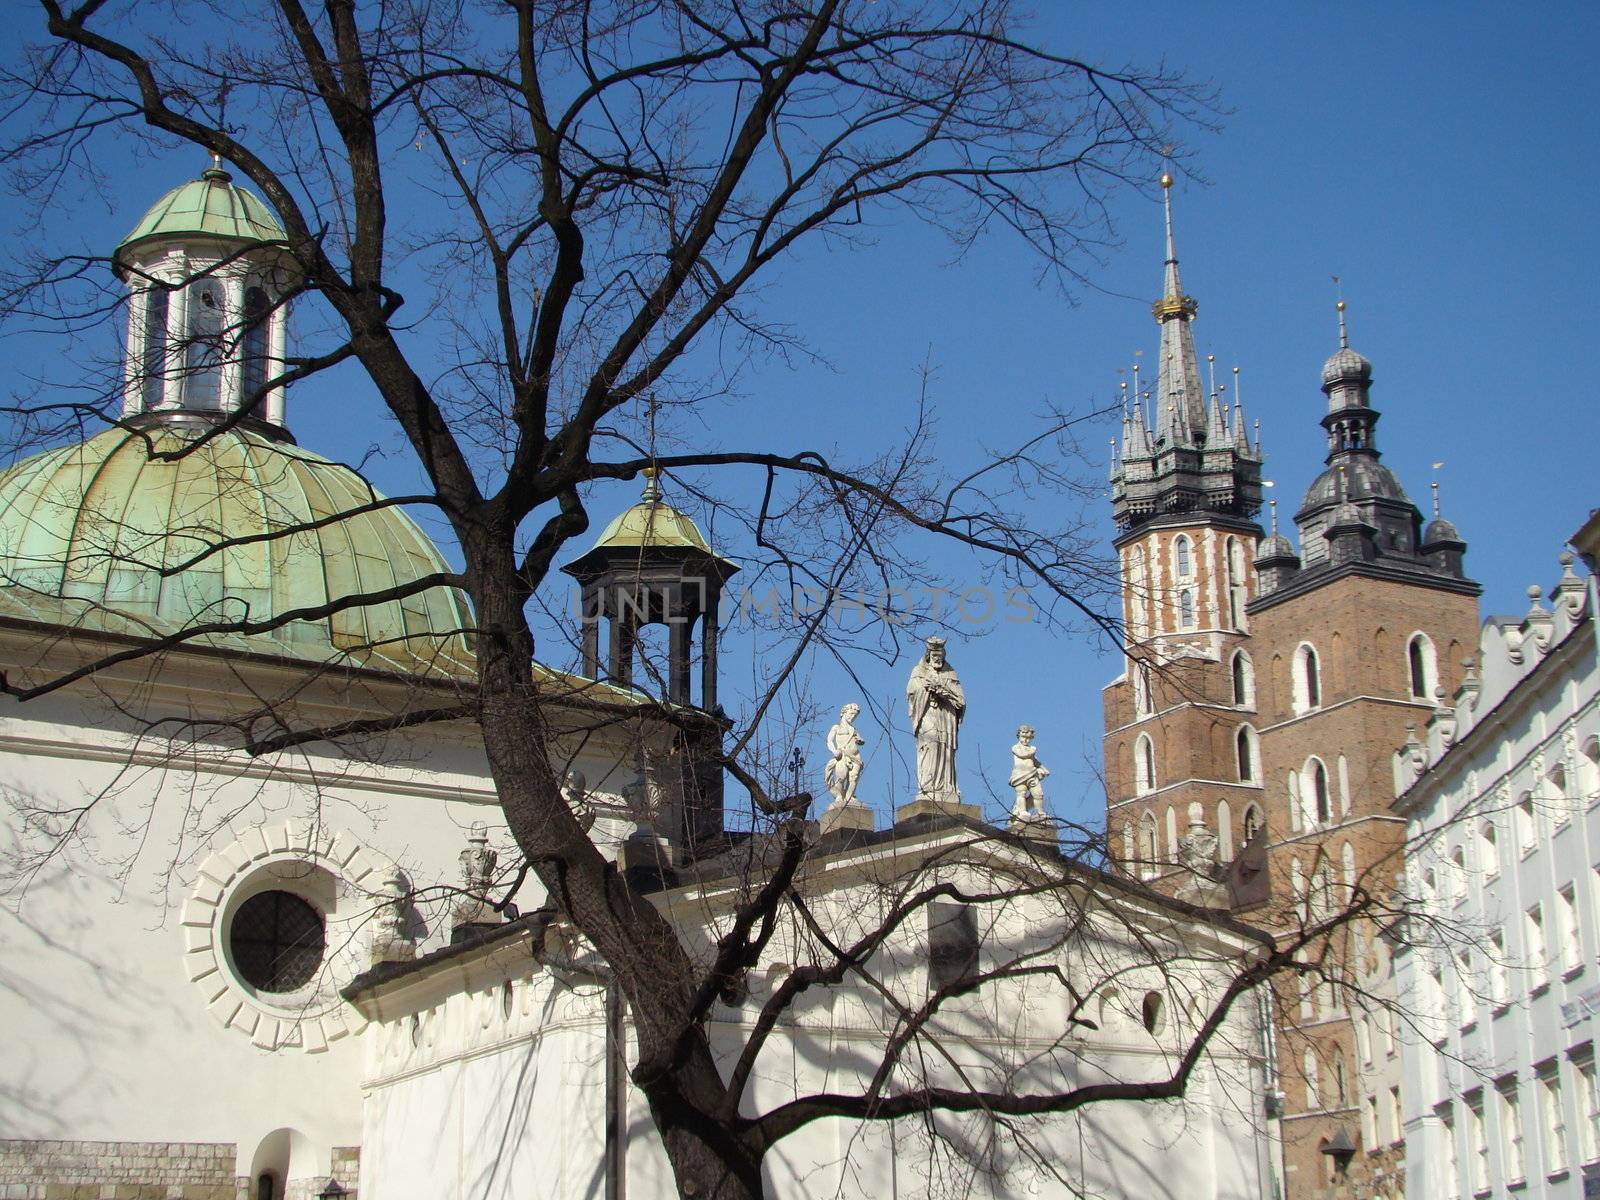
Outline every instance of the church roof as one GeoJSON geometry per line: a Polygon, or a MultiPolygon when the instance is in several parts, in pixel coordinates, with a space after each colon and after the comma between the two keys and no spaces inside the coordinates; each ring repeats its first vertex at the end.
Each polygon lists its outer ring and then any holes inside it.
{"type": "Polygon", "coordinates": [[[1373,455],[1339,455],[1339,461],[1329,466],[1317,476],[1306,492],[1301,511],[1306,512],[1337,503],[1343,499],[1356,502],[1373,499],[1385,499],[1409,504],[1410,500],[1394,473],[1373,455]],[[1345,492],[1341,495],[1341,485],[1345,492]]]}
{"type": "MultiPolygon", "coordinates": [[[[451,569],[412,518],[383,500],[355,471],[290,444],[237,428],[202,439],[196,430],[158,425],[140,432],[120,428],[32,457],[0,475],[0,614],[135,636],[162,636],[200,626],[266,622],[358,595],[387,591],[451,569]]],[[[197,638],[198,644],[245,645],[258,652],[422,674],[472,675],[471,613],[461,591],[437,585],[412,595],[357,606],[256,632],[223,630],[197,638]]]]}
{"type": "Polygon", "coordinates": [[[118,246],[114,258],[119,273],[126,270],[125,253],[133,246],[158,239],[204,237],[248,243],[283,242],[286,236],[282,226],[263,200],[247,189],[233,184],[231,174],[217,166],[205,170],[200,177],[172,189],[152,206],[118,246]]]}
{"type": "Polygon", "coordinates": [[[687,549],[714,556],[707,539],[694,521],[688,516],[663,500],[657,472],[647,468],[645,487],[640,501],[613,518],[604,529],[592,549],[670,548],[687,549]]]}

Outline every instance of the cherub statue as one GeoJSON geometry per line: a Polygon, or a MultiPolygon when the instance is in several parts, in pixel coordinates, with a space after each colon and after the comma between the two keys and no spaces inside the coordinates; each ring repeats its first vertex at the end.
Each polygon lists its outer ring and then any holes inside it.
{"type": "Polygon", "coordinates": [[[836,804],[857,803],[855,795],[863,764],[859,748],[865,743],[853,723],[860,713],[860,705],[850,702],[841,708],[839,720],[828,732],[826,742],[830,757],[824,768],[824,781],[836,804]]]}
{"type": "Polygon", "coordinates": [[[1012,747],[1013,764],[1008,783],[1015,789],[1016,797],[1012,812],[1013,820],[1042,820],[1046,818],[1042,780],[1051,773],[1040,761],[1033,740],[1036,730],[1030,725],[1023,724],[1017,731],[1018,742],[1012,747]]]}

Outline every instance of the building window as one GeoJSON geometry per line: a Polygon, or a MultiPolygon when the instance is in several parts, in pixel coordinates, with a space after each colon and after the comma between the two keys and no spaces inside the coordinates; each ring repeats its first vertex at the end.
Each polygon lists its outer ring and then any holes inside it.
{"type": "Polygon", "coordinates": [[[1238,779],[1242,782],[1254,782],[1257,778],[1254,730],[1247,726],[1241,726],[1236,734],[1236,760],[1238,779]]]}
{"type": "Polygon", "coordinates": [[[1146,1031],[1156,1038],[1164,1032],[1166,1023],[1164,999],[1160,993],[1155,991],[1149,991],[1144,994],[1141,1004],[1141,1021],[1146,1031]]]}
{"type": "Polygon", "coordinates": [[[1153,741],[1147,734],[1141,734],[1135,741],[1135,794],[1145,794],[1155,789],[1155,767],[1153,741]]]}
{"type": "Polygon", "coordinates": [[[1362,1107],[1362,1140],[1364,1148],[1370,1152],[1377,1148],[1379,1141],[1379,1135],[1377,1125],[1377,1097],[1368,1095],[1362,1107]]]}
{"type": "Polygon", "coordinates": [[[1445,1196],[1452,1200],[1460,1196],[1459,1169],[1456,1141],[1456,1130],[1452,1106],[1447,1103],[1436,1109],[1439,1120],[1439,1139],[1443,1169],[1442,1173],[1446,1191],[1445,1196]]]}
{"type": "Polygon", "coordinates": [[[1478,867],[1487,879],[1499,874],[1499,861],[1496,830],[1492,820],[1486,820],[1479,826],[1478,837],[1478,867]]]}
{"type": "Polygon", "coordinates": [[[1195,627],[1195,614],[1193,594],[1189,589],[1183,589],[1179,595],[1179,621],[1181,629],[1191,629],[1195,627]]]}
{"type": "Polygon", "coordinates": [[[1391,1142],[1400,1142],[1404,1136],[1404,1117],[1401,1096],[1401,1089],[1399,1085],[1394,1085],[1389,1090],[1389,1099],[1391,1134],[1391,1142]]]}
{"type": "Polygon", "coordinates": [[[1146,812],[1140,820],[1140,856],[1144,869],[1144,874],[1147,878],[1154,873],[1154,866],[1159,860],[1159,851],[1157,821],[1152,813],[1146,812]]]}
{"type": "Polygon", "coordinates": [[[1503,1156],[1507,1183],[1513,1184],[1525,1179],[1524,1135],[1518,1090],[1515,1079],[1507,1077],[1496,1084],[1496,1092],[1498,1097],[1503,1156]]]}
{"type": "Polygon", "coordinates": [[[1600,798],[1600,738],[1590,737],[1581,747],[1576,763],[1577,784],[1579,793],[1587,803],[1600,798]]]}
{"type": "Polygon", "coordinates": [[[311,982],[322,964],[326,949],[324,917],[308,901],[288,891],[268,890],[252,896],[241,904],[230,921],[228,945],[233,965],[241,979],[256,991],[277,994],[294,992],[311,982]]]}
{"type": "Polygon", "coordinates": [[[1579,1148],[1584,1162],[1588,1163],[1600,1159],[1600,1095],[1597,1091],[1596,1069],[1592,1053],[1573,1057],[1572,1062],[1576,1078],[1579,1121],[1579,1148]]]}
{"type": "Polygon", "coordinates": [[[1302,1064],[1305,1087],[1305,1104],[1307,1112],[1321,1109],[1321,1100],[1319,1078],[1319,1066],[1314,1050],[1308,1048],[1304,1051],[1302,1064]]]}
{"type": "Polygon", "coordinates": [[[1578,913],[1575,885],[1570,883],[1557,891],[1558,933],[1560,938],[1563,972],[1576,971],[1583,963],[1582,939],[1578,913]]]}
{"type": "Polygon", "coordinates": [[[1147,608],[1149,600],[1145,556],[1143,547],[1135,546],[1130,549],[1128,560],[1130,622],[1135,639],[1142,638],[1148,633],[1147,608]]]}
{"type": "Polygon", "coordinates": [[[242,356],[243,360],[241,405],[249,405],[254,401],[258,411],[263,398],[258,396],[268,377],[268,323],[269,307],[265,291],[259,287],[248,287],[244,294],[244,332],[242,340],[242,356]]]}
{"type": "Polygon", "coordinates": [[[1358,1015],[1354,1023],[1356,1045],[1359,1058],[1362,1064],[1370,1064],[1372,1060],[1372,1043],[1369,1017],[1363,1013],[1358,1015]]]}
{"type": "Polygon", "coordinates": [[[1309,780],[1311,808],[1315,826],[1324,827],[1330,824],[1332,812],[1327,771],[1324,765],[1319,759],[1313,758],[1307,764],[1306,774],[1309,780]]]}
{"type": "Polygon", "coordinates": [[[1346,1072],[1342,1054],[1337,1052],[1333,1066],[1334,1076],[1334,1093],[1337,1106],[1342,1109],[1348,1106],[1349,1102],[1346,1072]]]}
{"type": "Polygon", "coordinates": [[[1544,1128],[1544,1164],[1547,1175],[1563,1171],[1568,1167],[1567,1135],[1558,1069],[1553,1061],[1538,1069],[1538,1087],[1542,1120],[1544,1128]]]}
{"type": "Polygon", "coordinates": [[[1309,643],[1302,643],[1297,650],[1293,662],[1293,689],[1294,705],[1296,713],[1305,713],[1321,706],[1320,664],[1317,652],[1309,643]]]}
{"type": "Polygon", "coordinates": [[[1437,683],[1434,649],[1430,639],[1424,634],[1416,633],[1409,640],[1407,650],[1411,696],[1417,699],[1432,700],[1437,683]]]}
{"type": "Polygon", "coordinates": [[[978,934],[975,910],[970,905],[933,902],[929,905],[927,913],[929,958],[928,975],[930,990],[958,994],[974,989],[978,972],[978,934]]]}
{"type": "Polygon", "coordinates": [[[221,280],[205,277],[191,282],[186,291],[187,325],[183,361],[184,376],[183,385],[184,404],[187,408],[216,410],[222,408],[221,379],[223,355],[224,301],[221,280]]]}
{"type": "Polygon", "coordinates": [[[1216,821],[1219,859],[1223,862],[1230,862],[1233,857],[1233,843],[1231,809],[1226,800],[1219,800],[1216,809],[1216,821]]]}
{"type": "Polygon", "coordinates": [[[1243,650],[1234,652],[1231,661],[1232,701],[1237,706],[1248,707],[1254,704],[1253,669],[1249,657],[1243,650]]]}
{"type": "Polygon", "coordinates": [[[1525,912],[1524,929],[1525,954],[1530,978],[1530,986],[1536,989],[1548,983],[1548,965],[1544,923],[1541,904],[1535,904],[1525,912]]]}
{"type": "Polygon", "coordinates": [[[141,377],[138,381],[142,407],[145,411],[153,411],[162,405],[167,366],[168,330],[170,295],[168,289],[157,284],[144,293],[145,297],[140,364],[141,377]]]}
{"type": "Polygon", "coordinates": [[[1192,575],[1192,565],[1191,546],[1189,538],[1185,535],[1180,534],[1174,540],[1174,557],[1176,574],[1179,578],[1186,579],[1192,575]]]}
{"type": "Polygon", "coordinates": [[[1524,855],[1535,849],[1538,843],[1538,832],[1537,817],[1531,792],[1524,792],[1520,798],[1514,811],[1519,848],[1524,855]]]}
{"type": "Polygon", "coordinates": [[[1136,663],[1133,676],[1135,714],[1140,717],[1147,716],[1153,711],[1150,665],[1142,660],[1136,663]]]}
{"type": "Polygon", "coordinates": [[[1509,991],[1504,934],[1500,928],[1490,929],[1487,938],[1488,942],[1490,998],[1496,1009],[1502,1008],[1509,1002],[1509,991]]]}
{"type": "Polygon", "coordinates": [[[1468,1129],[1472,1159],[1472,1189],[1475,1193],[1485,1191],[1490,1187],[1490,1172],[1489,1153],[1482,1092],[1474,1091],[1466,1095],[1468,1129]]]}
{"type": "Polygon", "coordinates": [[[1457,989],[1458,1020],[1460,1025],[1465,1026],[1472,1024],[1476,1018],[1476,1005],[1477,999],[1473,989],[1474,980],[1471,953],[1471,949],[1462,949],[1455,955],[1455,968],[1457,989]]]}

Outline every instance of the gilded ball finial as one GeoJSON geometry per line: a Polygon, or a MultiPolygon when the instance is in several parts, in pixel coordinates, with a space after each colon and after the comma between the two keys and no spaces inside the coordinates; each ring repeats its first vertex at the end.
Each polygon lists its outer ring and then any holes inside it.
{"type": "Polygon", "coordinates": [[[1338,312],[1343,313],[1346,309],[1345,301],[1339,299],[1336,303],[1336,308],[1338,312]]]}
{"type": "Polygon", "coordinates": [[[1170,189],[1173,184],[1173,178],[1170,174],[1164,172],[1160,177],[1160,186],[1164,189],[1170,189]]]}

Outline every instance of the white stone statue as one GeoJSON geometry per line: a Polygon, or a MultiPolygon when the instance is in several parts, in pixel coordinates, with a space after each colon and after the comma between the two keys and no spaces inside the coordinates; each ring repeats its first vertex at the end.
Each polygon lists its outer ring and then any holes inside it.
{"type": "Polygon", "coordinates": [[[1036,730],[1030,725],[1023,724],[1017,731],[1017,742],[1012,748],[1013,763],[1008,783],[1015,789],[1016,797],[1012,813],[1013,821],[1038,821],[1047,819],[1042,781],[1050,772],[1039,759],[1033,740],[1036,730]]]}
{"type": "Polygon", "coordinates": [[[931,637],[926,640],[925,656],[914,667],[907,684],[908,713],[916,741],[917,761],[917,800],[949,805],[960,803],[956,764],[959,728],[966,704],[963,690],[955,671],[946,660],[944,638],[931,637]]]}
{"type": "Polygon", "coordinates": [[[853,723],[860,713],[860,705],[852,703],[842,706],[838,722],[828,730],[826,742],[830,757],[824,768],[824,782],[836,804],[849,804],[860,803],[854,798],[863,765],[860,748],[865,743],[853,723]]]}

